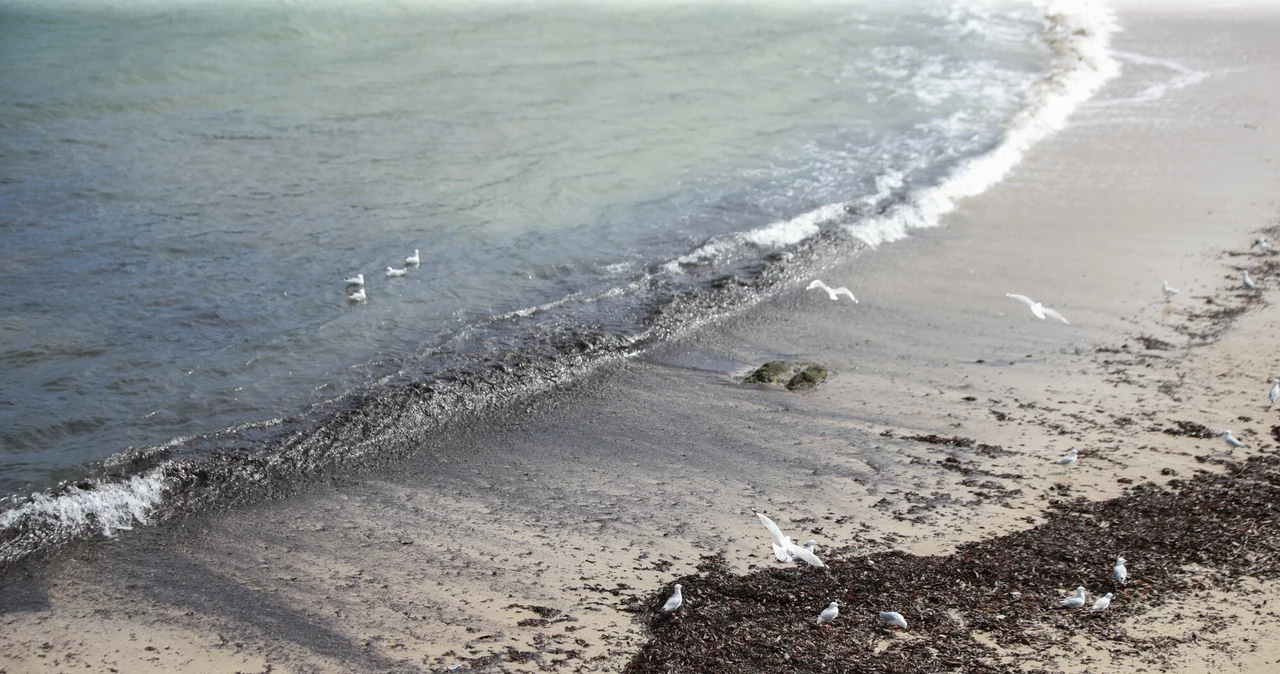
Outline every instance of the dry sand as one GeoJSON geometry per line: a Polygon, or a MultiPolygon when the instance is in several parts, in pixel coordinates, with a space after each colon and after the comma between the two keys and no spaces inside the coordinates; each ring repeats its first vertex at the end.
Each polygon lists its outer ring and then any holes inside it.
{"type": "MultiPolygon", "coordinates": [[[[861,304],[832,303],[796,278],[795,291],[509,413],[484,427],[444,436],[392,473],[341,477],[296,498],[137,531],[105,543],[71,546],[55,559],[11,569],[0,580],[0,672],[261,672],[434,671],[454,665],[484,671],[619,672],[647,637],[632,612],[710,553],[722,553],[736,572],[773,564],[767,538],[750,509],[765,510],[792,536],[848,555],[895,549],[930,555],[1039,523],[1050,500],[1067,494],[1109,499],[1132,484],[1221,469],[1196,460],[1226,450],[1220,440],[1165,434],[1180,421],[1233,430],[1255,450],[1276,448],[1265,392],[1276,367],[1280,315],[1265,301],[1280,281],[1248,247],[1261,229],[1280,224],[1280,11],[1246,6],[1213,13],[1185,6],[1160,12],[1142,5],[1122,7],[1124,75],[1075,115],[1072,126],[1036,147],[1001,185],[962,204],[942,227],[887,246],[823,273],[827,281],[852,287],[861,304]],[[834,374],[816,391],[799,393],[735,383],[753,366],[776,358],[823,362],[834,374]],[[1065,313],[1073,325],[1037,321],[1005,292],[1026,293],[1065,313]],[[1264,289],[1257,297],[1238,290],[1239,270],[1248,267],[1264,289]],[[968,447],[912,440],[929,434],[973,439],[968,447]],[[1200,315],[1231,307],[1247,307],[1233,322],[1200,315]],[[1069,471],[1052,462],[1072,448],[1082,457],[1069,471]],[[1158,288],[1163,279],[1184,291],[1166,305],[1158,288]]],[[[1176,647],[1176,671],[1272,671],[1280,628],[1262,604],[1280,589],[1243,580],[1236,592],[1209,587],[1257,649],[1189,642],[1176,647]]],[[[1081,642],[1053,662],[1064,670],[1134,669],[1146,661],[1120,647],[1081,642]]],[[[1136,627],[1189,631],[1190,610],[1150,614],[1126,604],[1136,627]]],[[[1140,576],[1142,559],[1131,554],[1130,571],[1140,576]]]]}

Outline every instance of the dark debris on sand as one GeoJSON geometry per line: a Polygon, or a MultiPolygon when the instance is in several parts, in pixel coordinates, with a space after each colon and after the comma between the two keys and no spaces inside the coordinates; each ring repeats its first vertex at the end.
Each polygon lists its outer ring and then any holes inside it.
{"type": "Polygon", "coordinates": [[[1074,653],[1073,637],[1082,636],[1091,642],[1109,642],[1122,656],[1157,661],[1183,640],[1174,637],[1142,638],[1129,634],[1120,623],[1179,597],[1247,575],[1264,581],[1280,575],[1280,456],[1265,453],[1241,463],[1227,463],[1223,474],[1203,473],[1188,481],[1173,480],[1167,488],[1151,484],[1138,485],[1119,498],[1100,502],[1078,499],[1054,501],[1046,522],[1029,530],[961,546],[953,555],[923,558],[896,551],[857,557],[851,549],[834,551],[827,570],[794,566],[769,568],[738,577],[730,573],[722,559],[708,556],[695,574],[681,578],[686,604],[675,617],[657,610],[671,589],[665,587],[640,609],[653,638],[625,669],[634,673],[880,672],[1036,672],[1000,660],[993,648],[974,639],[976,633],[1003,648],[1074,653]],[[1079,585],[1086,586],[1090,598],[1114,591],[1111,611],[1059,610],[1057,601],[1079,585]],[[878,623],[878,611],[900,611],[911,626],[907,633],[892,634],[878,623]],[[1126,556],[1131,580],[1122,588],[1110,576],[1115,556],[1126,556]],[[840,603],[840,614],[831,627],[816,627],[815,619],[831,600],[840,603]],[[1201,578],[1182,570],[1197,564],[1201,578]]]}

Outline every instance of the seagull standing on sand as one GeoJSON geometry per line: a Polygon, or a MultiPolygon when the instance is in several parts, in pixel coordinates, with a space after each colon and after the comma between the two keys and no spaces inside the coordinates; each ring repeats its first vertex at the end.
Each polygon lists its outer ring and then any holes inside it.
{"type": "Polygon", "coordinates": [[[1057,319],[1065,324],[1069,324],[1068,320],[1055,310],[1045,307],[1041,304],[1024,295],[1010,293],[1006,293],[1006,296],[1015,299],[1028,305],[1034,316],[1041,320],[1045,320],[1047,316],[1057,319]]]}
{"type": "Polygon", "coordinates": [[[1266,238],[1259,237],[1250,247],[1259,246],[1261,254],[1267,254],[1271,252],[1272,247],[1269,243],[1266,238]]]}
{"type": "Polygon", "coordinates": [[[881,612],[877,615],[881,621],[892,627],[893,626],[899,627],[904,630],[909,629],[904,617],[900,613],[890,611],[888,612],[881,612]]]}
{"type": "Polygon", "coordinates": [[[1280,379],[1272,379],[1272,386],[1269,392],[1269,397],[1270,405],[1274,405],[1279,398],[1280,400],[1280,379]]]}
{"type": "Polygon", "coordinates": [[[1236,448],[1247,448],[1247,445],[1232,435],[1232,431],[1228,429],[1223,434],[1223,440],[1231,449],[1228,451],[1232,451],[1236,448]]]}
{"type": "Polygon", "coordinates": [[[757,512],[756,515],[773,537],[773,549],[775,556],[779,561],[788,562],[798,558],[815,567],[825,567],[824,563],[815,555],[811,546],[802,547],[794,544],[789,537],[782,534],[776,523],[762,513],[757,512]]]}
{"type": "Polygon", "coordinates": [[[682,593],[682,586],[679,584],[675,584],[673,593],[670,598],[667,599],[661,610],[666,613],[672,613],[681,607],[683,602],[682,593]]]}
{"type": "Polygon", "coordinates": [[[1056,460],[1056,463],[1060,465],[1068,466],[1074,465],[1078,459],[1078,450],[1072,449],[1064,456],[1056,460]]]}
{"type": "Polygon", "coordinates": [[[1177,295],[1180,291],[1179,289],[1173,288],[1169,285],[1167,280],[1164,280],[1162,286],[1162,292],[1166,298],[1166,302],[1170,301],[1173,295],[1177,295]]]}
{"type": "Polygon", "coordinates": [[[345,283],[350,286],[363,286],[365,282],[364,283],[364,278],[362,273],[353,277],[345,279],[345,283]]]}
{"type": "Polygon", "coordinates": [[[392,267],[387,267],[385,274],[388,277],[401,277],[407,275],[407,269],[403,268],[399,269],[396,269],[392,267]]]}
{"type": "Polygon", "coordinates": [[[1127,581],[1128,574],[1124,558],[1121,556],[1116,559],[1113,569],[1113,578],[1123,586],[1127,581]]]}
{"type": "Polygon", "coordinates": [[[1090,611],[1097,612],[1105,611],[1109,608],[1113,595],[1112,593],[1108,593],[1097,599],[1090,609],[1090,611]]]}
{"type": "Polygon", "coordinates": [[[1257,287],[1253,280],[1250,278],[1248,270],[1244,270],[1242,276],[1242,282],[1245,287],[1250,290],[1257,290],[1257,287]]]}
{"type": "Polygon", "coordinates": [[[362,302],[366,300],[366,294],[365,290],[362,286],[360,289],[353,293],[349,294],[349,300],[355,302],[362,302]]]}
{"type": "Polygon", "coordinates": [[[419,249],[415,249],[413,255],[405,258],[406,264],[412,266],[416,266],[420,264],[419,249]]]}
{"type": "Polygon", "coordinates": [[[827,625],[833,621],[839,614],[838,606],[837,602],[832,601],[826,609],[822,611],[818,618],[816,624],[820,626],[827,625]]]}
{"type": "Polygon", "coordinates": [[[847,287],[841,287],[833,289],[826,285],[823,281],[814,279],[805,290],[811,290],[815,288],[820,288],[826,291],[830,299],[834,301],[838,301],[839,296],[843,294],[848,296],[850,300],[856,304],[858,301],[847,287]]]}
{"type": "Polygon", "coordinates": [[[1076,589],[1075,594],[1060,600],[1058,605],[1062,608],[1073,609],[1083,607],[1086,601],[1085,594],[1086,594],[1085,587],[1081,586],[1076,589]]]}

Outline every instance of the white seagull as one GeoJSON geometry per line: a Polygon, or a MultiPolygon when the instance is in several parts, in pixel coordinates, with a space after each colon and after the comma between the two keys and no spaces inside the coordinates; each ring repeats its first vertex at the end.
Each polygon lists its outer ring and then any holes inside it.
{"type": "Polygon", "coordinates": [[[1257,290],[1257,287],[1253,280],[1250,278],[1248,270],[1244,270],[1242,276],[1242,282],[1244,286],[1248,289],[1253,290],[1257,290]]]}
{"type": "Polygon", "coordinates": [[[1259,237],[1250,247],[1258,246],[1263,254],[1266,254],[1270,252],[1272,247],[1269,243],[1266,238],[1259,237]]]}
{"type": "Polygon", "coordinates": [[[1127,582],[1128,573],[1125,564],[1125,559],[1121,556],[1116,559],[1113,569],[1113,578],[1123,585],[1127,582]]]}
{"type": "Polygon", "coordinates": [[[667,599],[661,610],[667,613],[672,613],[681,607],[683,602],[682,595],[682,586],[679,584],[675,584],[673,593],[670,598],[667,599]]]}
{"type": "Polygon", "coordinates": [[[1172,296],[1177,294],[1181,291],[1179,289],[1173,288],[1169,285],[1167,280],[1164,280],[1162,286],[1162,291],[1168,302],[1172,297],[1172,296]]]}
{"type": "Polygon", "coordinates": [[[1270,405],[1274,405],[1279,398],[1280,400],[1280,379],[1272,379],[1272,386],[1269,392],[1269,397],[1270,405]]]}
{"type": "Polygon", "coordinates": [[[826,565],[814,554],[812,547],[802,547],[793,543],[789,536],[783,535],[777,525],[770,518],[757,511],[756,515],[772,536],[774,540],[772,547],[776,558],[780,561],[787,562],[800,559],[815,567],[823,567],[826,565]]]}
{"type": "Polygon", "coordinates": [[[895,626],[900,627],[904,630],[909,629],[904,617],[900,613],[890,611],[888,612],[880,612],[878,615],[880,620],[890,626],[895,626]]]}
{"type": "Polygon", "coordinates": [[[345,284],[352,286],[363,286],[365,282],[364,278],[362,273],[353,277],[345,279],[345,284]]]}
{"type": "Polygon", "coordinates": [[[1226,430],[1223,434],[1223,441],[1230,447],[1232,452],[1236,448],[1247,448],[1247,445],[1233,436],[1231,430],[1226,430]]]}
{"type": "Polygon", "coordinates": [[[400,269],[396,269],[392,267],[387,267],[385,274],[388,277],[399,277],[407,275],[407,269],[402,268],[400,269]]]}
{"type": "Polygon", "coordinates": [[[415,248],[413,255],[405,258],[405,261],[407,265],[415,266],[420,264],[419,250],[415,248]]]}
{"type": "Polygon", "coordinates": [[[1072,449],[1064,456],[1056,460],[1057,464],[1066,466],[1070,466],[1076,463],[1078,459],[1078,450],[1072,449]]]}
{"type": "Polygon", "coordinates": [[[822,611],[817,620],[816,624],[820,626],[829,624],[838,616],[839,612],[837,602],[832,601],[826,609],[822,611]]]}
{"type": "Polygon", "coordinates": [[[1097,599],[1090,609],[1091,611],[1096,612],[1104,611],[1109,608],[1113,595],[1112,593],[1108,593],[1097,599]]]}
{"type": "Polygon", "coordinates": [[[1069,324],[1068,320],[1055,310],[1045,307],[1041,304],[1024,295],[1010,293],[1006,293],[1006,296],[1017,300],[1029,306],[1034,316],[1041,320],[1045,320],[1047,316],[1059,320],[1065,324],[1069,324]]]}
{"type": "Polygon", "coordinates": [[[366,300],[366,293],[363,287],[348,296],[349,300],[355,302],[361,302],[366,300]]]}
{"type": "Polygon", "coordinates": [[[815,279],[807,286],[806,290],[811,290],[815,288],[820,288],[826,291],[830,299],[837,302],[840,295],[846,295],[856,304],[858,301],[847,287],[841,287],[833,289],[826,285],[823,281],[815,279]]]}
{"type": "Polygon", "coordinates": [[[1086,601],[1085,596],[1086,592],[1084,587],[1082,586],[1077,588],[1074,595],[1064,598],[1059,601],[1059,607],[1064,608],[1073,609],[1083,607],[1086,601]]]}

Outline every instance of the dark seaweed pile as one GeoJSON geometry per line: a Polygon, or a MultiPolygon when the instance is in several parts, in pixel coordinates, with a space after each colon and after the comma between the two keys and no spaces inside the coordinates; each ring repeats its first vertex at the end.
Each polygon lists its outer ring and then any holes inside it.
{"type": "Polygon", "coordinates": [[[1264,580],[1280,576],[1280,455],[1265,454],[1225,466],[1224,474],[1201,473],[1192,480],[1138,485],[1119,498],[1096,503],[1082,499],[1052,502],[1047,521],[1031,529],[962,546],[950,556],[920,557],[897,551],[861,556],[847,547],[830,555],[829,570],[780,566],[736,577],[719,557],[706,557],[697,573],[681,578],[686,603],[675,617],[657,610],[671,589],[663,588],[642,609],[653,638],[625,669],[633,673],[884,672],[1011,672],[1028,670],[1000,661],[994,649],[972,638],[975,632],[1004,648],[1072,651],[1071,637],[1084,634],[1090,642],[1109,641],[1132,657],[1158,659],[1183,640],[1171,637],[1141,638],[1129,635],[1120,622],[1190,592],[1246,575],[1264,580]],[[1087,588],[1090,600],[1109,591],[1116,594],[1109,612],[1058,609],[1058,600],[1079,584],[1087,588]],[[911,627],[908,634],[892,634],[877,621],[877,612],[893,610],[903,614],[911,627]],[[828,629],[815,626],[816,617],[831,600],[840,602],[840,615],[828,629]],[[1126,556],[1130,581],[1123,587],[1110,577],[1115,556],[1126,556]],[[1198,578],[1184,570],[1188,564],[1200,566],[1198,578]]]}

